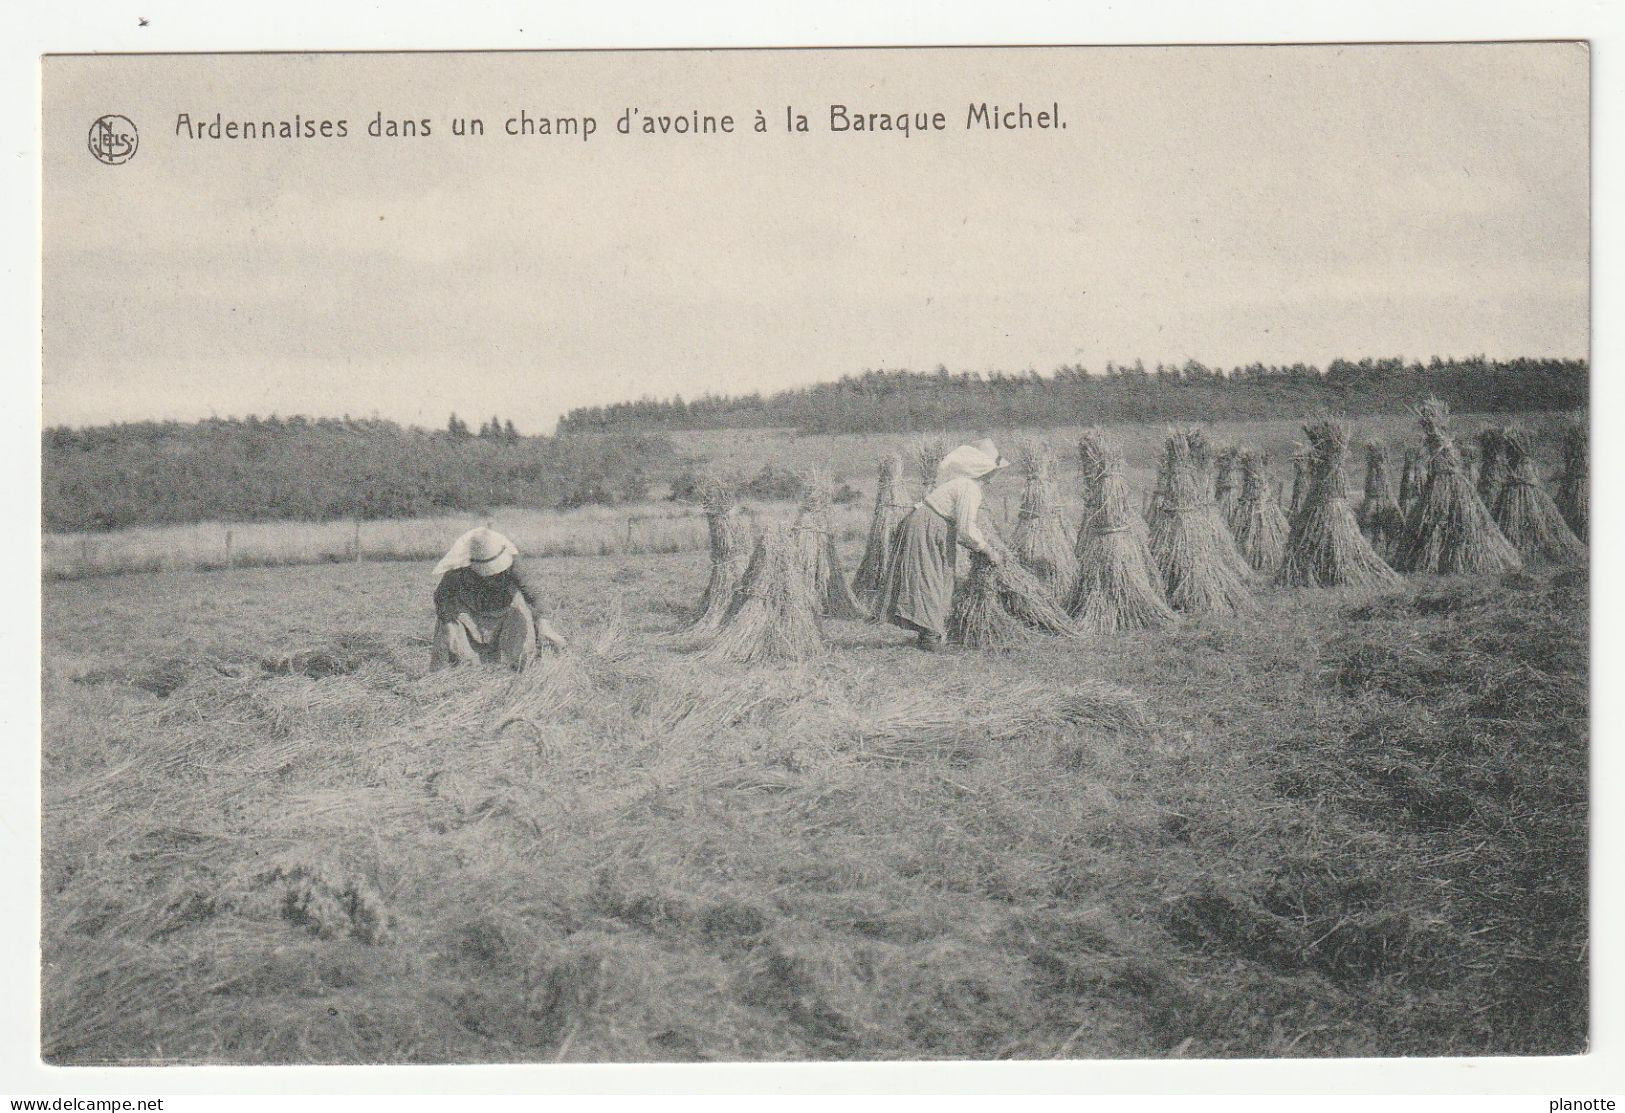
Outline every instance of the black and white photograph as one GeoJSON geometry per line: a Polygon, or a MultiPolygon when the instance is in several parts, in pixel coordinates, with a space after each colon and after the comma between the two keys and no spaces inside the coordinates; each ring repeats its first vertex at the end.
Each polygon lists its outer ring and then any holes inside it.
{"type": "Polygon", "coordinates": [[[41,58],[39,1058],[48,1068],[1364,1059],[1584,1056],[1591,1047],[1592,46],[1554,41],[594,50],[54,53],[41,58]]]}

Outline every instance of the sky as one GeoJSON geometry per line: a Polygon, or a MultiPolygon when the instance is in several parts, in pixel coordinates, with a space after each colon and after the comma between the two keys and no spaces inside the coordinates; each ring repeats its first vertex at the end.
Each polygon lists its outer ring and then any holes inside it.
{"type": "Polygon", "coordinates": [[[1577,44],[1413,46],[51,57],[44,62],[44,421],[49,424],[282,413],[374,415],[429,426],[499,414],[527,432],[546,432],[567,409],[639,397],[781,390],[875,368],[1027,371],[1116,362],[1292,363],[1370,356],[1586,356],[1588,348],[1588,53],[1577,44]],[[175,134],[179,114],[198,120],[347,119],[345,140],[216,140],[175,134]],[[631,106],[647,114],[733,114],[733,135],[617,135],[614,121],[631,106]],[[851,112],[943,112],[947,130],[925,134],[829,132],[830,104],[851,112]],[[969,104],[1058,108],[1065,129],[966,130],[969,104]],[[86,147],[90,122],[113,111],[137,123],[141,144],[125,164],[102,165],[86,147]],[[503,124],[517,114],[597,117],[595,136],[506,136],[503,124]],[[431,120],[429,138],[370,138],[374,116],[431,120]],[[480,117],[484,137],[450,135],[452,117],[480,117]],[[786,105],[808,116],[808,133],[785,130],[786,105]]]}

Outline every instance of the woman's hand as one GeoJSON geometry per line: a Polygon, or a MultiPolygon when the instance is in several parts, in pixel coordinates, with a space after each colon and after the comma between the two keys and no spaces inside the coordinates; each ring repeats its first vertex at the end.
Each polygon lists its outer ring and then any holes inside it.
{"type": "Polygon", "coordinates": [[[539,640],[544,641],[556,652],[562,651],[567,645],[565,640],[546,620],[538,618],[535,623],[536,633],[539,640]]]}

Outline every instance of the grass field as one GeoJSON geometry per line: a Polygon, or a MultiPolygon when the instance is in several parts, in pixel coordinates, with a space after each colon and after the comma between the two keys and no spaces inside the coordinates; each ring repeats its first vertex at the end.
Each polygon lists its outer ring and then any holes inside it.
{"type": "Polygon", "coordinates": [[[805,666],[750,669],[702,664],[664,640],[704,585],[703,554],[542,559],[553,615],[576,647],[524,674],[426,674],[432,581],[424,564],[369,563],[132,575],[44,585],[43,1053],[49,1062],[373,1062],[1511,1054],[1580,1052],[1586,1041],[1587,585],[1583,572],[1536,572],[1493,581],[1416,580],[1384,596],[1270,589],[1253,615],[1116,638],[1044,643],[1010,654],[916,654],[894,629],[833,623],[828,656],[805,666]]]}

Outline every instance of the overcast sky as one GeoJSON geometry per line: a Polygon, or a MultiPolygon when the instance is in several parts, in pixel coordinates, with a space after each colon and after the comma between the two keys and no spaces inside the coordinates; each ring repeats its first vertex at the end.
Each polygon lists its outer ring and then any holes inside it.
{"type": "Polygon", "coordinates": [[[875,367],[1029,370],[1115,361],[1316,362],[1367,355],[1585,356],[1588,336],[1588,57],[1578,45],[686,53],[51,58],[45,65],[45,418],[48,424],[278,413],[373,415],[438,427],[452,410],[476,422],[494,413],[541,432],[565,409],[641,396],[780,389],[875,367]],[[195,140],[174,132],[180,112],[196,120],[347,119],[346,140],[195,140]],[[943,111],[949,130],[924,136],[829,134],[830,103],[861,111],[943,111]],[[735,135],[620,137],[613,122],[630,105],[651,113],[732,113],[735,135]],[[1065,130],[966,131],[967,104],[1059,106],[1065,130]],[[141,146],[127,164],[104,166],[86,150],[90,121],[114,111],[137,122],[141,146]],[[592,140],[505,136],[503,121],[519,113],[598,117],[592,140]],[[370,139],[365,126],[376,114],[432,119],[430,139],[370,139]],[[453,138],[452,116],[482,117],[484,138],[453,138]],[[809,116],[810,134],[784,131],[787,103],[809,116]],[[772,130],[750,130],[758,107],[772,130]]]}

